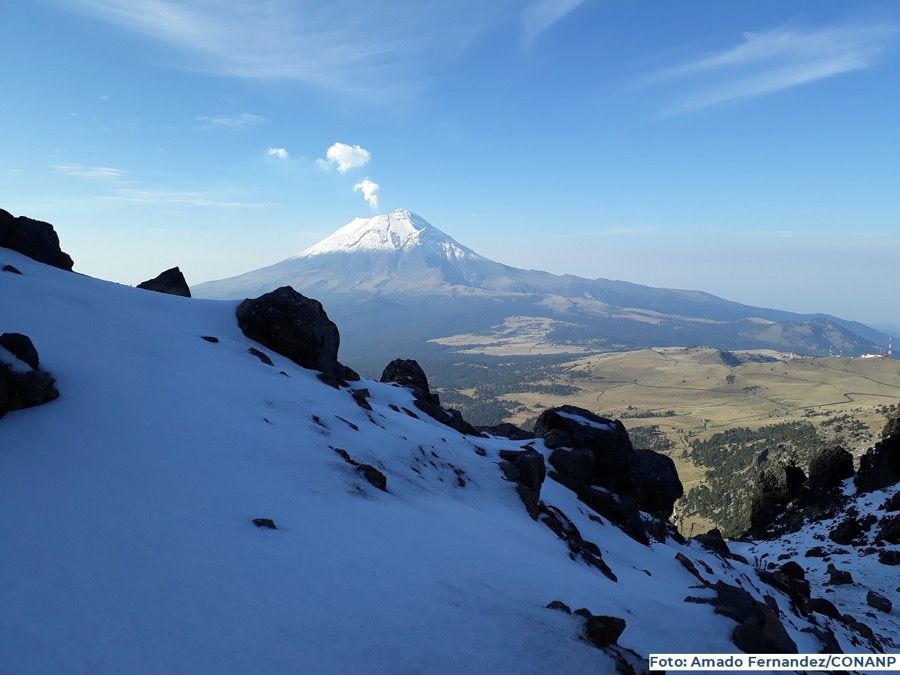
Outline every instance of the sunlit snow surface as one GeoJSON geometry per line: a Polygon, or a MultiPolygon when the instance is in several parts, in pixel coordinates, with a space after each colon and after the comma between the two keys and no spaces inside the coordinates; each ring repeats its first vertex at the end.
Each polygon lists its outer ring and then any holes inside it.
{"type": "MultiPolygon", "coordinates": [[[[427,418],[415,419],[388,406],[415,409],[408,390],[375,382],[357,383],[371,391],[372,414],[357,406],[349,392],[324,385],[311,373],[272,352],[273,368],[246,352],[251,343],[236,326],[233,302],[193,300],[134,289],[46,267],[0,248],[0,264],[14,264],[24,275],[0,273],[0,331],[31,335],[45,368],[56,377],[61,397],[48,405],[7,414],[0,427],[0,674],[134,673],[613,673],[612,659],[581,639],[582,619],[543,608],[551,599],[627,620],[620,644],[645,656],[649,652],[735,652],[729,636],[736,624],[704,605],[683,602],[687,595],[709,595],[673,557],[679,551],[710,566],[718,578],[741,584],[759,598],[772,593],[784,609],[788,598],[762,586],[751,567],[723,560],[695,545],[640,545],[612,525],[595,523],[570,491],[547,479],[541,497],[566,512],[587,539],[596,542],[619,580],[616,584],[591,567],[569,559],[565,545],[544,525],[529,519],[512,483],[502,480],[497,453],[524,443],[465,437],[427,418]],[[331,448],[344,448],[356,461],[374,464],[388,477],[388,494],[373,488],[331,448]],[[250,521],[258,517],[275,519],[278,530],[257,529],[250,521]],[[201,340],[201,335],[217,336],[218,345],[201,340]],[[465,471],[461,488],[455,469],[465,471]]],[[[802,651],[819,651],[819,642],[800,630],[806,622],[786,612],[783,622],[802,651]]],[[[846,634],[836,629],[843,646],[850,647],[846,634]]]]}

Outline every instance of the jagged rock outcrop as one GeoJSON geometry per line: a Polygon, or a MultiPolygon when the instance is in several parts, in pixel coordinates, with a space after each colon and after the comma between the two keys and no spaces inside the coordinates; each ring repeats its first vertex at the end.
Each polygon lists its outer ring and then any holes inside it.
{"type": "Polygon", "coordinates": [[[500,450],[501,466],[508,479],[517,482],[517,491],[529,514],[536,521],[540,511],[540,491],[547,474],[543,455],[532,448],[527,448],[520,451],[500,450]]]}
{"type": "Polygon", "coordinates": [[[188,285],[180,269],[176,266],[161,273],[156,277],[138,284],[137,288],[153,291],[160,293],[175,295],[185,297],[191,297],[191,293],[188,285]]]}
{"type": "Polygon", "coordinates": [[[285,286],[253,299],[246,299],[237,306],[236,313],[239,326],[246,336],[303,367],[321,372],[325,381],[335,386],[344,379],[345,369],[337,360],[340,339],[337,327],[329,318],[320,302],[304,296],[290,287],[285,286]]]}
{"type": "Polygon", "coordinates": [[[671,515],[674,503],[684,492],[672,459],[653,451],[634,448],[624,426],[620,421],[607,419],[572,405],[545,410],[535,423],[535,435],[553,450],[549,460],[559,480],[571,488],[583,498],[590,493],[590,485],[612,490],[621,498],[633,501],[639,509],[667,518],[671,515]]]}
{"type": "Polygon", "coordinates": [[[0,336],[0,417],[11,411],[37,406],[56,399],[59,395],[52,376],[39,368],[40,363],[38,353],[30,339],[24,335],[16,333],[7,333],[0,336]]]}
{"type": "Polygon", "coordinates": [[[887,487],[900,481],[900,433],[892,433],[867,451],[860,459],[858,470],[854,481],[858,491],[863,492],[869,492],[887,487]]]}
{"type": "Polygon", "coordinates": [[[416,360],[398,358],[390,362],[385,368],[380,379],[384,383],[395,383],[412,390],[416,407],[423,412],[434,419],[464,434],[476,436],[484,436],[481,432],[463,419],[462,415],[459,411],[441,406],[438,394],[431,391],[424,371],[416,360]]]}
{"type": "Polygon", "coordinates": [[[22,216],[16,217],[0,208],[0,248],[7,248],[23,254],[39,262],[53,266],[70,272],[74,265],[72,258],[66,253],[61,250],[58,236],[51,224],[41,221],[22,216]]]}
{"type": "Polygon", "coordinates": [[[818,450],[810,459],[808,477],[810,490],[814,492],[832,489],[840,485],[842,481],[853,476],[854,472],[853,458],[850,452],[838,445],[818,450]]]}
{"type": "Polygon", "coordinates": [[[770,527],[785,511],[788,504],[802,495],[807,482],[806,475],[800,467],[793,463],[785,463],[769,469],[765,469],[757,476],[751,497],[750,512],[750,532],[758,536],[765,535],[770,527]]]}

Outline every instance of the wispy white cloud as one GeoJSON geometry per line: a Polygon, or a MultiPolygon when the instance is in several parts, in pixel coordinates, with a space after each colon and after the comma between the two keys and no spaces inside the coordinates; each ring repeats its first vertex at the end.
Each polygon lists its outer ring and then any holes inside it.
{"type": "Polygon", "coordinates": [[[93,178],[103,178],[112,179],[119,178],[129,173],[124,170],[107,166],[87,166],[71,163],[73,164],[58,164],[52,165],[52,169],[70,176],[93,178]]]}
{"type": "Polygon", "coordinates": [[[185,205],[198,207],[231,208],[266,208],[276,205],[272,202],[246,202],[223,199],[216,195],[200,192],[159,190],[155,189],[123,189],[108,195],[104,195],[102,199],[149,204],[160,204],[185,205]]]}
{"type": "Polygon", "coordinates": [[[377,208],[379,201],[378,193],[380,189],[380,185],[372,181],[368,177],[354,185],[353,190],[356,191],[361,192],[364,199],[372,208],[377,208]]]}
{"type": "Polygon", "coordinates": [[[205,126],[213,128],[232,129],[242,129],[260,124],[266,121],[265,117],[256,114],[248,113],[240,113],[242,114],[230,115],[221,114],[214,116],[201,116],[196,118],[196,121],[200,122],[205,126]]]}
{"type": "Polygon", "coordinates": [[[267,0],[263,2],[237,2],[225,0],[47,0],[68,11],[73,11],[114,24],[175,49],[175,62],[184,69],[245,78],[291,80],[346,93],[387,96],[420,87],[433,74],[432,67],[459,54],[485,29],[507,18],[521,0],[454,0],[395,0],[390,3],[359,2],[355,0],[330,0],[326,2],[298,2],[294,0],[267,0]]]}
{"type": "Polygon", "coordinates": [[[317,160],[318,165],[324,168],[335,167],[341,173],[345,173],[350,170],[363,167],[371,160],[371,153],[366,149],[358,145],[350,145],[339,142],[335,142],[326,150],[326,158],[317,160]]]}
{"type": "Polygon", "coordinates": [[[689,90],[688,94],[682,94],[662,115],[669,116],[738,100],[760,97],[841,74],[867,69],[875,65],[898,31],[892,26],[851,24],[809,29],[779,27],[766,31],[745,33],[738,45],[650,73],[647,83],[677,85],[680,91],[689,90]]]}
{"type": "Polygon", "coordinates": [[[281,160],[287,160],[289,157],[289,153],[285,148],[275,147],[271,147],[267,149],[266,155],[270,157],[274,157],[281,160]]]}
{"type": "Polygon", "coordinates": [[[586,0],[532,0],[524,9],[521,16],[522,26],[522,37],[524,44],[529,45],[542,33],[580,6],[586,0]]]}

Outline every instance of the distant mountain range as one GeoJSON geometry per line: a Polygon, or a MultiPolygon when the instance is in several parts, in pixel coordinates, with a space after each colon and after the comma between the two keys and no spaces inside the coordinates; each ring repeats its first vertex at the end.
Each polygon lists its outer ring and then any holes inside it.
{"type": "Polygon", "coordinates": [[[372,355],[373,344],[379,345],[378,359],[400,352],[422,354],[431,340],[465,333],[489,336],[501,330],[508,334],[510,317],[546,318],[543,340],[556,345],[558,351],[625,349],[659,346],[712,346],[725,349],[776,349],[810,355],[859,354],[886,344],[887,335],[863,324],[824,314],[800,314],[732,302],[704,292],[656,288],[625,282],[520,269],[490,260],[465,246],[409,210],[397,210],[388,214],[355,219],[312,247],[274,265],[226,279],[199,284],[191,289],[196,297],[223,299],[252,297],[286,284],[321,301],[342,326],[345,354],[359,357],[372,355]]]}

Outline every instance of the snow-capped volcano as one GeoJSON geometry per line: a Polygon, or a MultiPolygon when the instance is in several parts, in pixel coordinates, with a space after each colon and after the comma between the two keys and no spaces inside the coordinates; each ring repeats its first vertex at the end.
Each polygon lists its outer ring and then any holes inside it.
{"type": "MultiPolygon", "coordinates": [[[[399,338],[406,340],[404,348],[458,332],[491,330],[510,316],[536,316],[562,320],[579,328],[564,340],[601,340],[606,347],[683,346],[705,344],[724,349],[773,348],[808,354],[827,354],[830,348],[848,353],[869,351],[873,342],[884,343],[887,338],[863,325],[824,315],[802,315],[738,304],[700,291],[654,288],[621,281],[588,278],[515,268],[490,259],[462,244],[415,213],[404,209],[366,218],[356,218],[304,251],[273,265],[232,277],[197,285],[191,290],[196,297],[242,300],[286,285],[321,299],[342,323],[349,348],[357,354],[370,351],[375,332],[391,353],[397,350],[399,338]]],[[[598,261],[616,253],[610,246],[598,248],[598,261]]]]}
{"type": "Polygon", "coordinates": [[[324,294],[356,292],[399,293],[403,294],[437,290],[452,285],[479,287],[488,279],[510,268],[483,257],[432,225],[422,217],[408,210],[399,209],[390,213],[366,218],[355,218],[324,239],[294,256],[274,265],[227,279],[205,283],[196,287],[195,293],[203,297],[225,299],[250,296],[283,285],[290,285],[305,292],[324,294]]]}
{"type": "Polygon", "coordinates": [[[332,234],[298,254],[295,258],[304,258],[332,254],[359,254],[409,252],[420,247],[427,249],[436,254],[443,254],[450,260],[466,258],[484,259],[476,253],[462,245],[415,213],[404,209],[399,209],[390,213],[366,218],[355,218],[332,234]]]}

